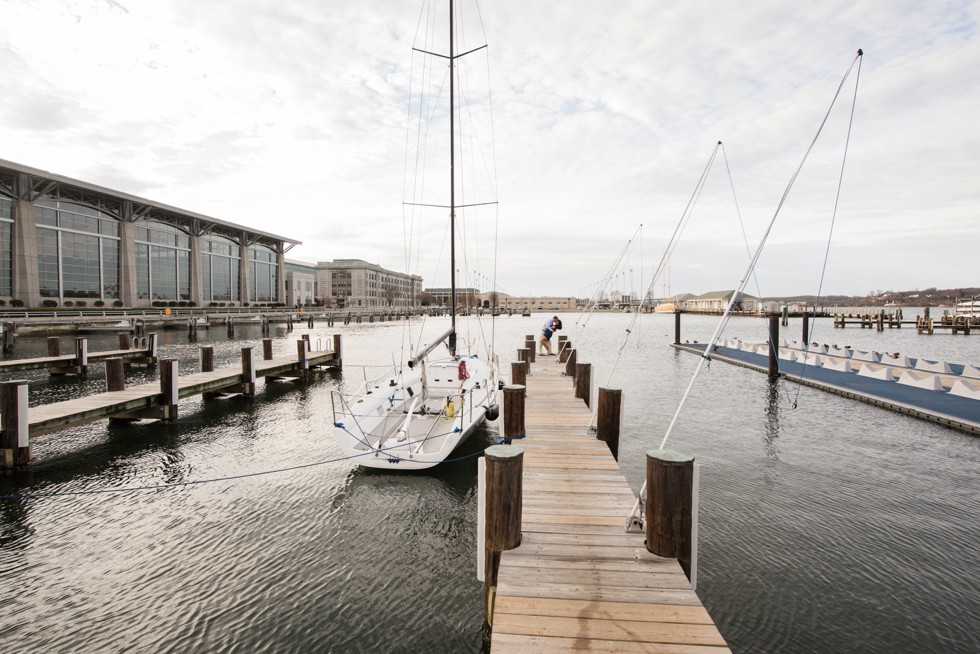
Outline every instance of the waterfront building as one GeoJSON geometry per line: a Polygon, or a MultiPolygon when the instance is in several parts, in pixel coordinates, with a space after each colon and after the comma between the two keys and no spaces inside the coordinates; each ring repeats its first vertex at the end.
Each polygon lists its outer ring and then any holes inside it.
{"type": "Polygon", "coordinates": [[[29,307],[65,305],[68,301],[77,306],[147,306],[162,302],[178,302],[193,306],[281,303],[286,299],[284,254],[300,242],[63,176],[0,160],[0,300],[21,302],[29,307]]]}
{"type": "Polygon", "coordinates": [[[377,264],[372,264],[360,259],[336,259],[331,262],[318,262],[316,266],[316,297],[329,307],[344,308],[380,308],[393,307],[408,308],[417,306],[419,297],[422,291],[422,278],[419,276],[388,270],[377,264]]]}
{"type": "MultiPolygon", "coordinates": [[[[502,293],[496,293],[498,307],[504,310],[521,310],[528,309],[532,311],[574,311],[577,306],[577,298],[570,296],[512,296],[502,293]]],[[[493,303],[492,293],[487,293],[482,296],[484,307],[490,307],[493,303]]]]}
{"type": "MultiPolygon", "coordinates": [[[[481,306],[481,295],[479,289],[468,287],[466,288],[456,288],[457,306],[461,308],[473,308],[481,306]]],[[[445,288],[427,288],[424,292],[430,295],[433,303],[437,306],[444,306],[448,307],[451,303],[451,289],[447,287],[445,288]]]]}
{"type": "MultiPolygon", "coordinates": [[[[683,301],[683,308],[688,310],[695,311],[723,312],[728,305],[735,291],[735,290],[716,291],[688,298],[683,301]]],[[[758,298],[741,292],[733,306],[734,311],[756,312],[760,310],[763,301],[758,298]]]]}
{"type": "Polygon", "coordinates": [[[286,305],[291,306],[307,306],[313,304],[315,300],[315,288],[317,269],[315,264],[286,259],[285,263],[286,285],[286,305]]]}

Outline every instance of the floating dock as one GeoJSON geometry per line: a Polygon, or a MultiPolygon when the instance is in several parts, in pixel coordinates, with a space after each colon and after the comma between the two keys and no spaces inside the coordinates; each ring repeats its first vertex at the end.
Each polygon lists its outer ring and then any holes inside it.
{"type": "MultiPolygon", "coordinates": [[[[979,371],[971,365],[938,362],[906,357],[892,358],[875,353],[850,351],[843,349],[834,350],[832,346],[820,346],[805,353],[800,346],[784,345],[777,349],[779,374],[788,379],[815,388],[940,424],[975,435],[980,435],[980,376],[974,377],[979,371]]],[[[763,372],[768,372],[769,354],[767,344],[738,344],[726,341],[716,346],[711,358],[763,372]]],[[[703,356],[707,344],[676,344],[672,347],[703,356]]]]}
{"type": "Polygon", "coordinates": [[[563,376],[565,366],[556,362],[557,357],[545,357],[530,365],[531,374],[526,377],[526,437],[513,443],[523,449],[521,544],[501,553],[491,620],[491,652],[566,652],[571,651],[628,652],[644,651],[711,654],[731,651],[696,594],[677,559],[656,556],[646,550],[643,533],[627,533],[624,528],[636,500],[608,446],[589,431],[592,411],[573,395],[572,377],[563,376]]]}

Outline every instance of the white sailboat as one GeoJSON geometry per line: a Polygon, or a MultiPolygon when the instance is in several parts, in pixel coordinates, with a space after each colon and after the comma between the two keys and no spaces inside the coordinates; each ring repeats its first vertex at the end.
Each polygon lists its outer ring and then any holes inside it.
{"type": "Polygon", "coordinates": [[[346,398],[336,390],[332,394],[334,433],[345,454],[361,466],[397,470],[413,470],[429,468],[446,460],[485,419],[495,420],[499,413],[495,398],[500,386],[497,358],[491,353],[485,357],[457,352],[457,326],[456,229],[457,209],[467,206],[456,202],[456,168],[458,155],[455,143],[456,96],[455,77],[456,60],[475,50],[459,54],[456,50],[453,0],[449,0],[449,54],[434,54],[449,62],[449,114],[450,184],[449,209],[451,299],[450,304],[451,328],[379,381],[368,383],[360,397],[346,398]]]}

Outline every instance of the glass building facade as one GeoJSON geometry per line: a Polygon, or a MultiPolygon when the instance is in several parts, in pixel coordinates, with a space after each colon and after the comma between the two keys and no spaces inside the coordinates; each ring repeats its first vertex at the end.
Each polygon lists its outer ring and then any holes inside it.
{"type": "Polygon", "coordinates": [[[171,225],[149,220],[138,220],[135,224],[136,288],[137,299],[164,300],[190,300],[190,236],[185,232],[171,225]]]}
{"type": "Polygon", "coordinates": [[[0,195],[0,296],[10,296],[12,292],[12,270],[13,256],[12,252],[13,238],[13,201],[0,195]]]}
{"type": "Polygon", "coordinates": [[[203,300],[207,302],[238,302],[240,295],[240,249],[237,243],[229,239],[214,235],[210,235],[201,238],[201,264],[203,287],[203,300]]]}
{"type": "Polygon", "coordinates": [[[40,295],[46,298],[63,299],[88,298],[99,300],[119,298],[119,256],[120,242],[118,221],[94,208],[71,202],[45,199],[35,203],[35,214],[40,295]]]}
{"type": "Polygon", "coordinates": [[[253,245],[248,248],[249,261],[248,261],[251,286],[250,301],[255,302],[267,302],[276,301],[278,285],[278,256],[274,250],[265,246],[253,245]]]}

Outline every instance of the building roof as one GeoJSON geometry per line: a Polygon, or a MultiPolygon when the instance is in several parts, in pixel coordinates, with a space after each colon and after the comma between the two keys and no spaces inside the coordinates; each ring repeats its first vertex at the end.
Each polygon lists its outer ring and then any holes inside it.
{"type": "MultiPolygon", "coordinates": [[[[40,178],[48,182],[44,186],[46,193],[58,187],[130,202],[174,215],[204,221],[237,232],[243,231],[273,240],[298,245],[301,241],[273,234],[242,225],[225,221],[119,191],[16,163],[0,159],[0,174],[24,174],[36,178],[40,178]]],[[[0,190],[4,185],[0,184],[0,190]]]]}
{"type": "MultiPolygon", "coordinates": [[[[694,297],[686,298],[689,300],[722,300],[729,299],[735,291],[733,288],[729,290],[708,292],[694,297]]],[[[744,300],[758,300],[760,299],[744,292],[740,294],[740,298],[744,300]]]]}

